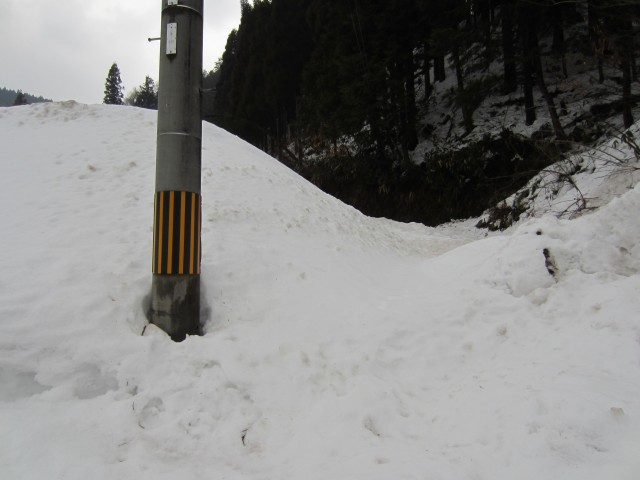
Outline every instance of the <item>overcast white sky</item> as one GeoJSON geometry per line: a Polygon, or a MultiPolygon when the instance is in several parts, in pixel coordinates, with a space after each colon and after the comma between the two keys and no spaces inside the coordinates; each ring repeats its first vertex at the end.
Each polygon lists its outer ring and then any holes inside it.
{"type": "MultiPolygon", "coordinates": [[[[158,74],[159,42],[148,43],[147,38],[159,36],[161,0],[0,0],[0,46],[0,87],[23,91],[58,101],[71,99],[85,103],[102,103],[105,79],[113,61],[118,63],[126,93],[143,82],[146,74],[157,80],[158,74]]],[[[204,0],[204,68],[210,70],[223,52],[229,32],[238,26],[240,18],[240,0],[204,0]]]]}

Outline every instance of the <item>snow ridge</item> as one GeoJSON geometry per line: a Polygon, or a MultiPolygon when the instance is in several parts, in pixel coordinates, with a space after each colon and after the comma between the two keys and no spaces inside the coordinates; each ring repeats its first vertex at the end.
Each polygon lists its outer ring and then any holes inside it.
{"type": "Polygon", "coordinates": [[[369,218],[323,193],[268,156],[208,123],[203,130],[203,271],[205,335],[176,344],[147,322],[142,309],[150,285],[155,113],[128,107],[91,106],[67,102],[0,109],[0,218],[3,224],[0,257],[0,470],[2,478],[131,479],[324,479],[328,478],[487,479],[636,479],[640,471],[640,251],[640,188],[631,184],[594,212],[574,219],[560,219],[551,213],[528,219],[505,233],[486,236],[469,221],[432,228],[369,218]]]}

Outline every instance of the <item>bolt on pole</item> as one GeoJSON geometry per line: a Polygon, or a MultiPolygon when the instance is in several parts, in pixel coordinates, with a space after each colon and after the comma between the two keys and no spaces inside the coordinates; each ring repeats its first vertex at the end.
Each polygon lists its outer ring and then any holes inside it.
{"type": "Polygon", "coordinates": [[[151,303],[150,308],[150,321],[170,335],[173,340],[180,341],[188,335],[200,335],[201,201],[201,140],[202,136],[201,101],[203,35],[203,0],[162,0],[156,165],[151,303]]]}

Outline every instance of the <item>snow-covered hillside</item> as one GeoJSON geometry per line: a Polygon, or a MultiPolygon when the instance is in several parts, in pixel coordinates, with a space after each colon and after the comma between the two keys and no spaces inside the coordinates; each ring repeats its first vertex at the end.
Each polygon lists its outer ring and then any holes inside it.
{"type": "Polygon", "coordinates": [[[0,109],[0,422],[0,479],[257,479],[408,479],[453,480],[600,479],[636,480],[640,473],[640,189],[633,181],[597,211],[569,221],[551,215],[528,219],[505,233],[487,237],[469,221],[432,228],[368,218],[328,196],[264,154],[211,125],[203,125],[203,274],[205,334],[176,344],[146,321],[143,311],[150,284],[155,134],[155,112],[126,107],[90,106],[70,102],[0,109]]]}

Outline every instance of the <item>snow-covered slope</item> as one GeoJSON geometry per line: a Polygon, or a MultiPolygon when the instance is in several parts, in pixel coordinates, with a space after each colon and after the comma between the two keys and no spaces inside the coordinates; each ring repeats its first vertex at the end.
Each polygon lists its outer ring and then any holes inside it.
{"type": "Polygon", "coordinates": [[[444,479],[638,479],[640,464],[640,187],[632,188],[597,211],[574,220],[532,219],[504,234],[487,238],[464,222],[434,229],[367,218],[323,193],[269,157],[211,125],[204,126],[203,165],[203,277],[206,335],[175,343],[145,321],[143,307],[150,286],[155,113],[126,107],[88,106],[70,102],[0,109],[0,266],[0,477],[10,479],[444,479]]]}

